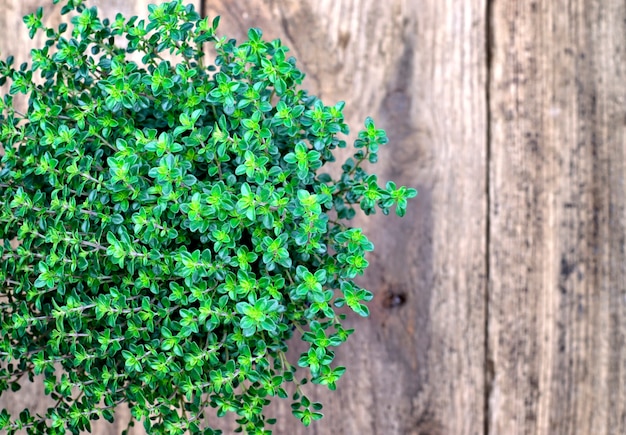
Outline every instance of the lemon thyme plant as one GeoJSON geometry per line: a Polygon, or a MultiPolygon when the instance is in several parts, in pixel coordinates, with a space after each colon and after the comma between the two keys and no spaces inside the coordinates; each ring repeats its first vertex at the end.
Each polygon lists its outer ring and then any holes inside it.
{"type": "Polygon", "coordinates": [[[210,21],[179,1],[150,6],[148,21],[118,15],[114,20],[102,19],[81,0],[66,1],[61,13],[74,13],[70,26],[44,27],[41,10],[24,18],[31,37],[41,31],[48,37],[44,47],[31,51],[32,62],[15,68],[11,58],[0,62],[0,84],[8,83],[11,91],[0,100],[0,142],[5,150],[0,164],[0,307],[0,391],[17,390],[19,379],[42,375],[46,393],[56,402],[42,416],[25,409],[17,417],[0,411],[0,431],[60,434],[90,430],[90,421],[101,417],[112,422],[116,405],[128,403],[134,421],[141,421],[150,434],[214,433],[208,411],[236,414],[240,432],[270,434],[264,408],[273,396],[292,400],[293,414],[306,425],[322,417],[320,404],[308,399],[301,386],[308,381],[333,389],[346,368],[333,365],[335,350],[352,332],[335,309],[345,305],[365,317],[372,294],[352,281],[369,266],[364,254],[374,248],[360,229],[347,226],[359,206],[368,216],[377,209],[404,215],[407,202],[417,191],[388,182],[384,187],[362,168],[364,162],[376,163],[378,148],[388,140],[369,118],[356,140],[354,157],[346,161],[337,180],[319,171],[346,142],[338,136],[349,133],[342,114],[343,102],[330,107],[298,87],[304,76],[279,40],[264,42],[258,29],[251,29],[243,44],[217,35],[218,18],[210,21]],[[294,335],[307,343],[308,349],[294,362],[287,357],[288,342],[294,335]],[[214,66],[205,66],[203,48],[210,43],[217,54],[214,66]],[[20,113],[13,99],[20,94],[27,96],[27,109],[20,113]]]}

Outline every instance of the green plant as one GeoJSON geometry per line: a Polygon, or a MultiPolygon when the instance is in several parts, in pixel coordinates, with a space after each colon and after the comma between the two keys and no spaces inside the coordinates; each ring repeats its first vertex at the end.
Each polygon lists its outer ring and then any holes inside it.
{"type": "Polygon", "coordinates": [[[319,172],[326,162],[333,162],[333,149],[347,146],[338,136],[348,134],[341,103],[330,107],[298,87],[304,77],[279,41],[265,42],[258,29],[251,29],[244,44],[216,36],[217,19],[210,21],[179,1],[149,7],[149,21],[118,16],[113,20],[102,20],[80,0],[68,0],[61,13],[73,12],[72,27],[44,28],[41,9],[25,18],[31,37],[42,30],[48,37],[44,47],[32,51],[32,64],[13,68],[12,59],[0,62],[0,85],[8,81],[11,90],[0,102],[0,141],[5,151],[0,168],[0,299],[2,327],[0,331],[0,391],[19,389],[18,379],[42,374],[46,393],[57,402],[45,415],[32,415],[27,408],[17,417],[0,412],[0,431],[60,434],[90,429],[90,421],[102,417],[112,422],[114,408],[125,401],[150,433],[219,433],[207,428],[206,408],[215,408],[218,416],[234,411],[243,432],[258,434],[269,433],[264,408],[272,396],[291,397],[293,412],[305,425],[322,417],[320,403],[312,403],[301,391],[306,379],[333,389],[346,368],[332,366],[334,350],[352,334],[334,308],[345,305],[365,317],[372,294],[352,281],[369,265],[364,254],[374,248],[360,229],[346,226],[358,206],[369,216],[377,207],[387,214],[393,206],[399,216],[405,214],[406,202],[417,191],[388,182],[384,188],[362,168],[364,162],[376,163],[378,148],[388,140],[369,118],[355,143],[356,154],[345,162],[338,180],[319,172]],[[285,354],[294,332],[310,346],[296,363],[309,373],[303,376],[285,354]],[[204,66],[203,46],[209,42],[217,52],[215,66],[204,66]],[[18,93],[28,96],[27,110],[22,114],[13,99],[18,93]],[[124,49],[115,44],[121,36],[128,42],[124,49]],[[163,59],[172,55],[178,62],[163,59]]]}

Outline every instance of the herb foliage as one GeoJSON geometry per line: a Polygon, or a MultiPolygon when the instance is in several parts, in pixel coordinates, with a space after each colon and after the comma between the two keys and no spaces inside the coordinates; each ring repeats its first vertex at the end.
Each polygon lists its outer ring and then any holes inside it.
{"type": "Polygon", "coordinates": [[[90,430],[90,420],[102,418],[113,422],[115,407],[126,401],[134,417],[152,434],[214,433],[206,411],[214,407],[218,416],[236,412],[241,431],[253,434],[270,433],[264,409],[273,395],[292,400],[293,414],[306,425],[322,417],[320,403],[312,403],[301,387],[308,381],[333,389],[346,368],[333,365],[335,351],[352,333],[335,309],[345,305],[365,317],[372,294],[353,282],[369,266],[364,254],[374,248],[360,229],[347,226],[358,206],[368,215],[378,210],[404,215],[407,202],[417,191],[389,182],[382,188],[376,176],[363,170],[363,162],[376,163],[378,150],[388,138],[368,117],[338,180],[319,170],[334,160],[333,149],[346,147],[343,102],[329,107],[299,87],[304,76],[279,40],[265,42],[259,29],[249,29],[248,40],[240,44],[216,34],[219,18],[210,21],[179,1],[149,6],[149,20],[119,16],[104,20],[81,0],[66,0],[62,13],[74,13],[70,26],[44,27],[42,9],[24,18],[31,37],[43,31],[48,39],[43,47],[31,51],[32,63],[14,67],[12,57],[0,62],[0,85],[8,82],[11,91],[0,100],[0,144],[5,148],[0,167],[0,307],[0,392],[19,389],[18,379],[43,375],[46,393],[57,402],[43,415],[33,415],[27,408],[16,417],[0,411],[0,431],[60,434],[90,430]],[[288,340],[295,334],[309,345],[296,363],[287,361],[288,340]],[[211,44],[217,54],[214,65],[205,65],[204,45],[211,44]],[[18,93],[28,97],[28,109],[22,114],[13,102],[18,93]],[[164,60],[172,54],[179,62],[164,60]]]}

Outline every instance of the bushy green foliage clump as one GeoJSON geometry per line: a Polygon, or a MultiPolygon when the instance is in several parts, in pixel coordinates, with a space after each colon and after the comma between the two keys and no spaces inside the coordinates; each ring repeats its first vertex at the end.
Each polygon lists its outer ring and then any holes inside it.
{"type": "Polygon", "coordinates": [[[334,350],[352,334],[335,308],[345,306],[366,317],[371,293],[353,282],[369,266],[364,254],[374,248],[360,229],[346,225],[358,206],[367,214],[394,209],[401,216],[415,191],[389,182],[381,188],[375,175],[366,174],[361,164],[376,161],[378,148],[388,140],[369,118],[355,143],[355,157],[348,159],[338,180],[320,172],[325,163],[333,161],[333,150],[347,145],[339,136],[348,133],[340,104],[330,107],[298,87],[304,77],[280,41],[264,42],[258,29],[251,29],[242,44],[216,35],[217,19],[210,21],[179,1],[149,7],[149,20],[122,17],[103,20],[80,0],[69,0],[61,12],[74,14],[70,26],[44,27],[41,10],[24,18],[31,36],[43,31],[48,39],[42,48],[33,50],[31,65],[14,66],[11,58],[0,62],[0,84],[8,83],[10,91],[0,102],[0,143],[4,149],[0,167],[0,301],[0,392],[19,389],[18,379],[42,374],[46,393],[57,402],[44,415],[0,413],[0,431],[61,434],[90,430],[90,420],[104,418],[112,422],[115,406],[125,402],[150,433],[216,433],[206,412],[213,407],[218,416],[236,412],[241,431],[257,434],[269,433],[264,409],[272,395],[293,400],[293,414],[306,425],[322,416],[319,403],[311,403],[300,387],[308,380],[334,389],[345,368],[333,364],[334,350]],[[295,334],[309,345],[296,363],[287,359],[288,340],[295,334]],[[217,54],[214,66],[205,66],[203,48],[210,43],[217,54]],[[26,95],[28,109],[18,111],[18,94],[26,95]]]}

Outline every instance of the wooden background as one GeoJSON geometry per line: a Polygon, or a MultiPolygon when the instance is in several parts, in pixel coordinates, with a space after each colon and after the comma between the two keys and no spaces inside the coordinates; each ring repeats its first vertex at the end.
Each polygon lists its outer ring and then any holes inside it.
{"type": "MultiPolygon", "coordinates": [[[[355,131],[369,114],[390,134],[390,145],[383,151],[378,169],[383,178],[391,178],[420,190],[405,218],[358,220],[377,247],[363,283],[375,293],[371,319],[349,318],[357,333],[338,351],[338,361],[349,369],[334,393],[316,387],[314,396],[324,401],[326,417],[305,431],[290,414],[288,402],[273,404],[271,413],[279,418],[274,434],[412,434],[626,434],[626,167],[626,3],[620,0],[206,0],[194,2],[207,16],[222,15],[222,33],[242,40],[248,27],[261,27],[268,38],[280,37],[291,49],[308,76],[305,85],[330,104],[345,99],[348,120],[355,131]],[[398,306],[389,306],[392,300],[406,301],[398,306]]],[[[54,10],[50,0],[0,0],[0,55],[25,60],[31,45],[20,17],[44,4],[48,13],[54,10]]],[[[147,0],[94,0],[108,17],[119,11],[143,16],[147,0]]],[[[44,406],[40,386],[0,400],[0,407],[44,406]]],[[[123,409],[115,425],[97,424],[94,434],[118,434],[125,425],[123,409]]]]}

